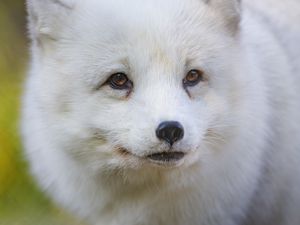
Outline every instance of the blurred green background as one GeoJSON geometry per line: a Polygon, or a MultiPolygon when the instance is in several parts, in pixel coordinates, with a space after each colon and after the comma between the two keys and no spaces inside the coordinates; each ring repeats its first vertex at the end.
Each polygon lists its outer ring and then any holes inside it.
{"type": "Polygon", "coordinates": [[[37,187],[28,172],[28,166],[23,158],[19,132],[20,101],[22,92],[23,82],[25,79],[26,69],[28,62],[28,40],[26,36],[26,21],[25,4],[24,0],[0,0],[0,225],[75,225],[79,223],[77,222],[64,212],[56,207],[50,201],[37,187]]]}

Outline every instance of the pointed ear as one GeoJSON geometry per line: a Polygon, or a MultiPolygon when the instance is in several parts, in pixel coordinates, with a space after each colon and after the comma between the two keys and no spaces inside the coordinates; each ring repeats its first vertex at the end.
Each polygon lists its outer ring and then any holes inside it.
{"type": "Polygon", "coordinates": [[[71,11],[74,7],[76,0],[27,0],[27,6],[28,16],[29,28],[30,34],[33,39],[39,39],[45,37],[55,39],[55,35],[62,27],[63,21],[67,18],[71,11]]]}
{"type": "Polygon", "coordinates": [[[241,7],[241,0],[205,0],[207,4],[213,8],[215,10],[217,10],[224,19],[224,21],[226,25],[230,30],[233,34],[234,33],[238,30],[240,21],[241,7]]]}

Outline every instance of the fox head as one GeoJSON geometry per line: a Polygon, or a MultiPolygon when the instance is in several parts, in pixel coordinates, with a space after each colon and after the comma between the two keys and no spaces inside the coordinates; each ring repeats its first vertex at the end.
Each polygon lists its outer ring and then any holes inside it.
{"type": "Polygon", "coordinates": [[[187,167],[199,162],[210,164],[240,129],[236,122],[248,116],[247,106],[252,105],[251,95],[248,89],[250,77],[243,76],[243,63],[239,37],[240,5],[238,0],[171,0],[131,1],[77,0],[28,0],[29,28],[32,41],[32,68],[34,79],[32,89],[41,120],[45,125],[42,131],[57,147],[96,172],[104,169],[140,169],[144,167],[187,167]]]}

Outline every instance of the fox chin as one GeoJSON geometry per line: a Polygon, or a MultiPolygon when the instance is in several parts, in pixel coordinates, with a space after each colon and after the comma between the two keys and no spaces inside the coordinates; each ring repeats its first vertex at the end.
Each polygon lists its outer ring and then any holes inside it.
{"type": "Polygon", "coordinates": [[[31,165],[31,171],[40,186],[54,201],[91,225],[300,225],[300,2],[296,0],[253,0],[149,0],[145,1],[131,0],[27,0],[28,26],[31,42],[31,64],[27,79],[23,101],[22,130],[25,153],[31,165]]]}

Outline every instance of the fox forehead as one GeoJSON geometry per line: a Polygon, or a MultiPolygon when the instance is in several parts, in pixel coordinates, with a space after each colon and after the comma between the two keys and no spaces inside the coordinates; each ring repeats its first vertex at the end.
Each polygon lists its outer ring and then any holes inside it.
{"type": "Polygon", "coordinates": [[[161,1],[156,0],[150,1],[143,1],[131,0],[131,3],[118,0],[112,1],[101,1],[90,0],[78,4],[73,13],[74,17],[70,23],[76,28],[82,29],[91,27],[90,31],[98,32],[94,37],[101,36],[111,35],[107,39],[114,41],[119,38],[131,40],[135,45],[134,41],[144,39],[150,43],[149,37],[156,37],[156,39],[162,41],[163,37],[166,42],[177,40],[181,42],[191,34],[195,36],[199,34],[199,30],[206,29],[205,32],[213,31],[218,26],[218,22],[215,17],[216,13],[212,11],[199,0],[188,0],[188,4],[184,1],[173,0],[161,1]],[[167,37],[162,36],[165,34],[169,35],[167,37]]]}
{"type": "Polygon", "coordinates": [[[169,66],[173,61],[182,64],[187,60],[199,57],[200,54],[207,56],[212,54],[215,49],[220,49],[220,32],[215,26],[217,22],[211,23],[215,25],[213,26],[202,17],[207,17],[207,13],[203,12],[204,5],[201,6],[198,0],[189,0],[195,4],[187,4],[180,1],[150,1],[144,2],[132,0],[137,4],[129,4],[130,8],[122,1],[117,0],[113,1],[97,1],[94,0],[82,2],[74,11],[74,18],[70,22],[71,29],[64,29],[65,36],[74,41],[69,44],[77,44],[85,49],[85,52],[92,51],[96,54],[95,49],[104,56],[110,56],[124,62],[129,61],[142,61],[141,56],[145,61],[158,62],[169,66]],[[129,51],[131,59],[124,60],[128,54],[129,51]],[[68,30],[71,30],[71,39],[68,34],[68,30]]]}

